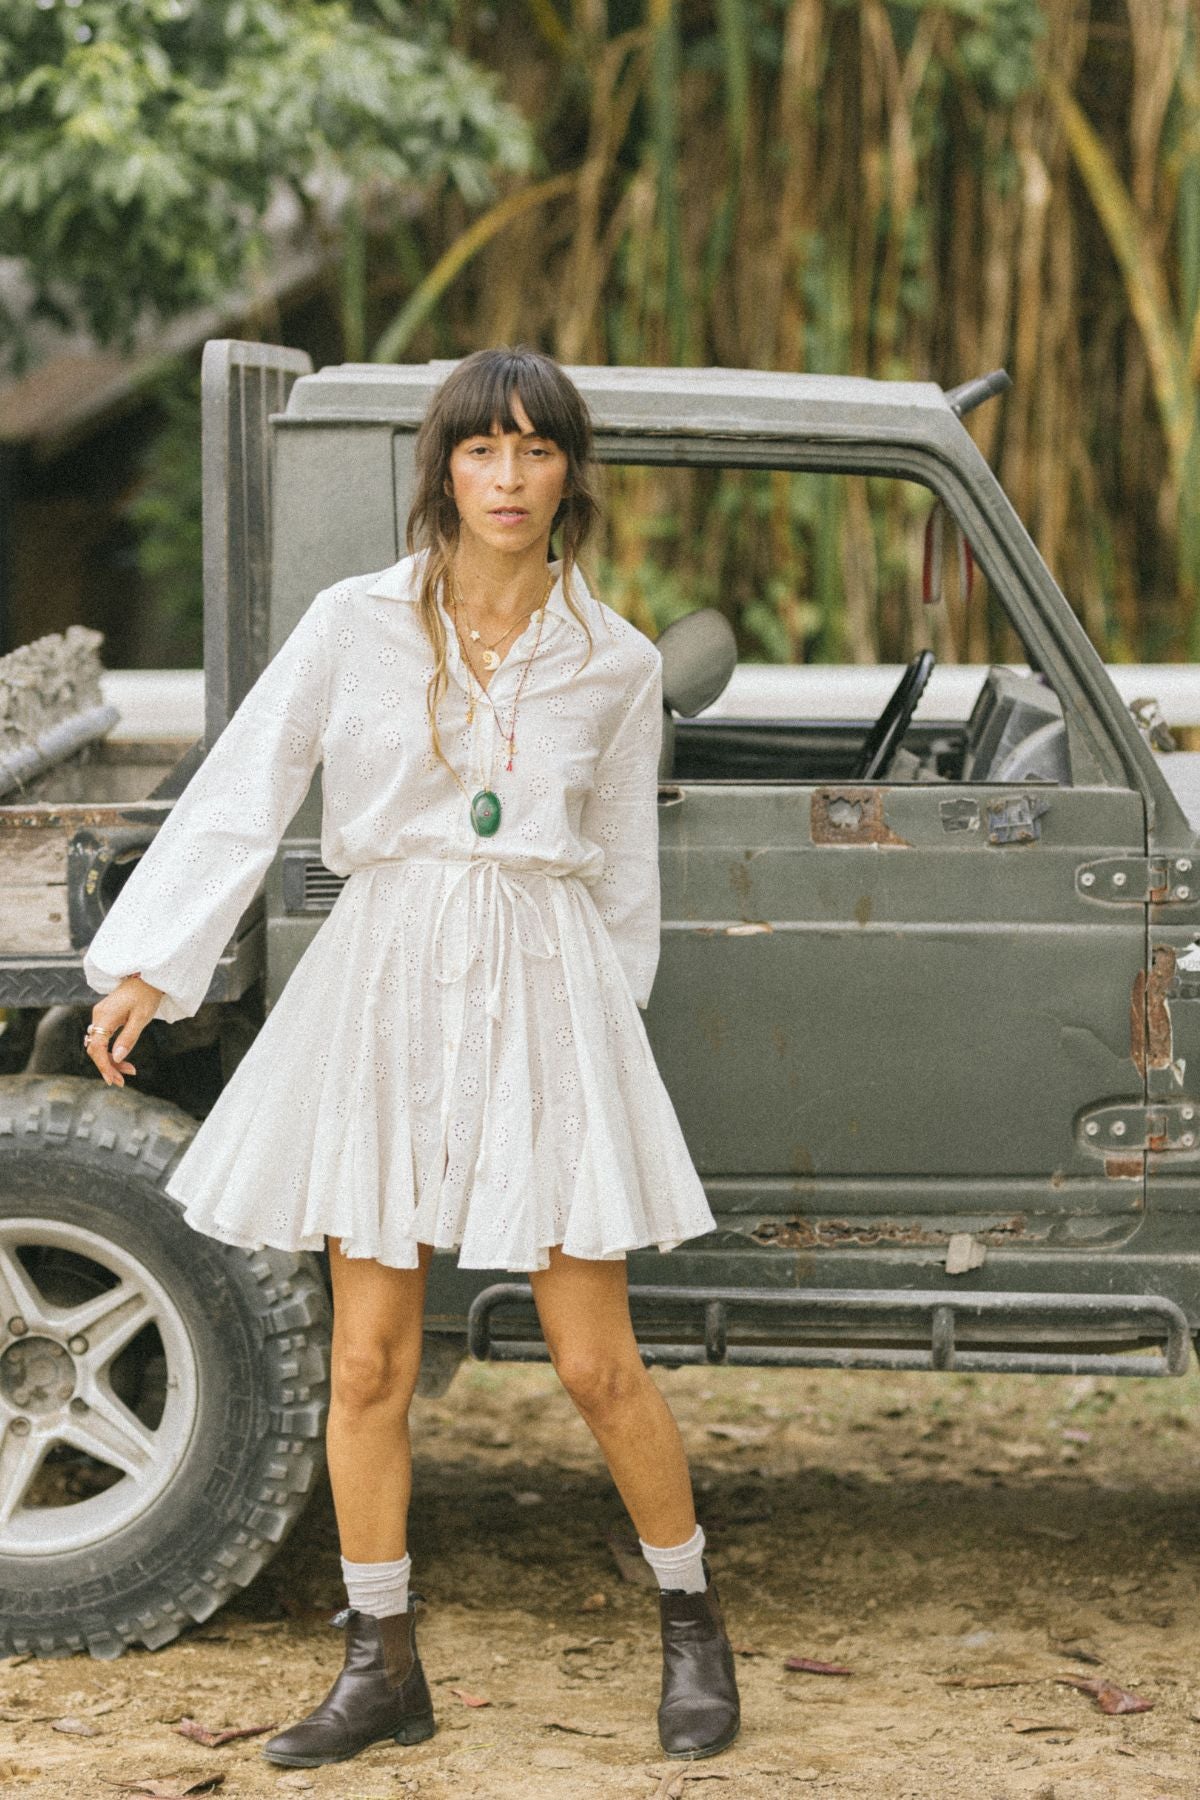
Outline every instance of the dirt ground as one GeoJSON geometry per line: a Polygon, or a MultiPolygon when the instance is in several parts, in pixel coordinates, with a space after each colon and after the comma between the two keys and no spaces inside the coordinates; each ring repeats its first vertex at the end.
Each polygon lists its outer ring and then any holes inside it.
{"type": "Polygon", "coordinates": [[[654,1730],[660,1662],[655,1592],[622,1577],[608,1536],[634,1537],[593,1441],[548,1367],[468,1364],[442,1398],[415,1404],[414,1585],[426,1598],[417,1633],[438,1716],[437,1735],[419,1747],[376,1746],[343,1766],[289,1773],[263,1761],[260,1737],[204,1749],[171,1729],[185,1715],[213,1728],[291,1723],[323,1695],[341,1662],[342,1635],[326,1621],[342,1599],[328,1490],[320,1492],[274,1563],[237,1601],[169,1647],[108,1662],[11,1660],[1,1671],[0,1778],[19,1800],[88,1800],[120,1791],[110,1783],[176,1776],[175,1787],[221,1774],[221,1800],[309,1794],[316,1800],[455,1800],[762,1799],[813,1793],[863,1800],[1151,1800],[1200,1795],[1200,1609],[1198,1602],[1200,1376],[1172,1382],[699,1369],[655,1372],[684,1429],[715,1575],[738,1656],[743,1732],[728,1753],[692,1765],[663,1759],[654,1730]],[[1107,1678],[1153,1703],[1151,1711],[1112,1716],[1060,1677],[1107,1678]],[[797,1655],[846,1665],[849,1677],[788,1671],[784,1659],[797,1655]],[[65,1719],[91,1735],[55,1729],[65,1719]]]}

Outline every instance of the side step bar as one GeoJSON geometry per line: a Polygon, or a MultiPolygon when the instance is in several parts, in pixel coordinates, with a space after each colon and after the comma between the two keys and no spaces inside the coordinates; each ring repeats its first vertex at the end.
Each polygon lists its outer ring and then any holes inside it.
{"type": "MultiPolygon", "coordinates": [[[[710,1288],[641,1284],[628,1287],[635,1329],[639,1304],[692,1308],[702,1316],[703,1343],[641,1345],[643,1364],[669,1367],[696,1364],[1012,1372],[1157,1377],[1185,1375],[1190,1367],[1191,1343],[1188,1321],[1178,1304],[1162,1296],[971,1292],[710,1288]],[[853,1321],[875,1326],[894,1323],[899,1334],[927,1337],[928,1345],[894,1348],[865,1345],[777,1345],[728,1342],[730,1324],[742,1310],[776,1312],[787,1329],[810,1328],[824,1320],[853,1321]],[[956,1332],[965,1323],[1001,1336],[1008,1330],[1068,1330],[1075,1336],[1163,1337],[1163,1349],[1147,1355],[966,1348],[957,1341],[956,1332]]],[[[525,1282],[500,1282],[478,1292],[467,1314],[468,1349],[479,1361],[548,1361],[543,1338],[499,1338],[493,1335],[493,1314],[505,1307],[533,1308],[532,1288],[525,1282]]]]}

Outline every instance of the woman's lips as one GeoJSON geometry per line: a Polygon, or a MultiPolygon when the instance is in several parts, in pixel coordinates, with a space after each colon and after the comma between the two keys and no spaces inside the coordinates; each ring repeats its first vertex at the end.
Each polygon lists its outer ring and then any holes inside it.
{"type": "Polygon", "coordinates": [[[528,513],[523,509],[492,509],[489,515],[503,523],[517,523],[527,517],[528,513]]]}

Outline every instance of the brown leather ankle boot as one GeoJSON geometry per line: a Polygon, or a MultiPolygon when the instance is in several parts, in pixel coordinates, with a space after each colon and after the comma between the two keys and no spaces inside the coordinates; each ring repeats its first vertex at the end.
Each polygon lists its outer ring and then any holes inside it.
{"type": "Polygon", "coordinates": [[[701,1565],[708,1585],[702,1593],[673,1590],[660,1591],[660,1617],[663,1651],[662,1688],[658,1716],[660,1743],[668,1756],[695,1759],[714,1755],[730,1745],[740,1730],[740,1707],[732,1648],[727,1634],[717,1592],[705,1557],[701,1565]]]}
{"type": "Polygon", "coordinates": [[[430,1737],[435,1729],[431,1698],[415,1643],[415,1614],[411,1595],[408,1611],[379,1619],[351,1608],[342,1609],[330,1622],[346,1629],[344,1665],[327,1697],[299,1723],[266,1741],[261,1754],[270,1761],[299,1768],[347,1760],[371,1744],[391,1736],[399,1744],[414,1744],[430,1737]]]}

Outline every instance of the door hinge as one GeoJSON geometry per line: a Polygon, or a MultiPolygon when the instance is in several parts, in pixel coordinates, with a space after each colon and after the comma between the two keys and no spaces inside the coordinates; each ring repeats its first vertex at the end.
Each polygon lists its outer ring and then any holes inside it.
{"type": "Polygon", "coordinates": [[[1175,1102],[1114,1104],[1087,1110],[1077,1120],[1077,1138],[1081,1148],[1106,1160],[1147,1153],[1173,1152],[1184,1155],[1200,1155],[1200,1101],[1180,1100],[1175,1102]]]}
{"type": "Polygon", "coordinates": [[[1177,858],[1124,856],[1103,858],[1080,865],[1075,874],[1076,891],[1084,898],[1107,904],[1187,903],[1194,895],[1192,860],[1185,857],[1177,858]]]}

